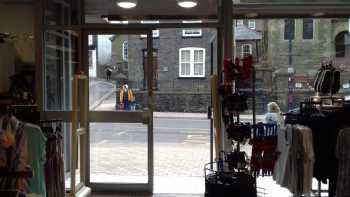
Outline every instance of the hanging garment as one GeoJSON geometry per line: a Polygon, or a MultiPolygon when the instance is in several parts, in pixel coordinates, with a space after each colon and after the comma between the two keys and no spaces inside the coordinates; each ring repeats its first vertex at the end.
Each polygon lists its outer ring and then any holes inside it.
{"type": "Polygon", "coordinates": [[[272,175],[275,163],[276,163],[277,157],[276,147],[277,147],[277,124],[270,124],[258,123],[254,129],[254,136],[251,141],[252,147],[251,170],[255,176],[263,175],[261,176],[268,176],[272,175]]]}
{"type": "Polygon", "coordinates": [[[338,136],[337,140],[336,151],[335,153],[338,159],[339,163],[338,176],[337,180],[336,197],[350,197],[350,127],[348,127],[348,128],[341,130],[338,136]]]}
{"type": "Polygon", "coordinates": [[[29,157],[30,163],[33,169],[33,177],[30,179],[29,184],[29,189],[30,193],[40,194],[41,195],[46,196],[45,174],[44,169],[45,164],[46,160],[46,138],[43,134],[39,126],[27,123],[25,126],[25,129],[27,133],[28,137],[28,147],[29,157]]]}
{"type": "MultiPolygon", "coordinates": [[[[4,117],[0,119],[0,125],[2,125],[0,133],[0,141],[3,142],[9,139],[8,138],[7,135],[14,136],[14,140],[13,144],[4,143],[6,144],[5,148],[1,142],[0,151],[0,160],[2,164],[0,171],[5,171],[10,173],[23,172],[27,171],[30,169],[28,165],[27,135],[24,129],[24,124],[20,122],[16,119],[12,117],[10,118],[4,117]]],[[[26,177],[16,177],[7,176],[3,177],[0,177],[0,190],[7,190],[11,189],[26,192],[28,191],[28,185],[26,177]]]]}
{"type": "Polygon", "coordinates": [[[307,195],[311,194],[312,188],[313,171],[314,157],[313,144],[313,140],[312,130],[305,126],[299,125],[295,125],[287,124],[286,127],[285,132],[280,132],[278,136],[278,143],[277,150],[280,154],[277,161],[273,177],[276,182],[283,187],[286,187],[292,193],[296,195],[307,195]]]}
{"type": "Polygon", "coordinates": [[[278,155],[278,159],[276,162],[273,175],[273,179],[277,182],[276,183],[284,187],[286,187],[287,186],[286,181],[287,175],[286,177],[287,172],[287,168],[289,168],[287,165],[288,158],[290,154],[291,144],[293,135],[292,126],[291,124],[287,124],[285,128],[285,129],[280,130],[278,134],[278,140],[277,147],[276,151],[278,155]]]}
{"type": "Polygon", "coordinates": [[[46,190],[47,196],[54,197],[61,197],[65,195],[65,188],[63,155],[63,142],[61,134],[61,128],[43,127],[42,129],[46,135],[47,139],[46,148],[46,157],[47,155],[45,166],[46,190]]]}
{"type": "Polygon", "coordinates": [[[312,190],[313,171],[313,167],[315,159],[313,147],[313,135],[312,130],[308,127],[300,125],[295,125],[296,129],[300,132],[302,133],[302,141],[305,153],[304,151],[303,156],[304,154],[303,163],[303,168],[304,170],[302,183],[303,181],[302,192],[304,194],[310,194],[312,190]]]}

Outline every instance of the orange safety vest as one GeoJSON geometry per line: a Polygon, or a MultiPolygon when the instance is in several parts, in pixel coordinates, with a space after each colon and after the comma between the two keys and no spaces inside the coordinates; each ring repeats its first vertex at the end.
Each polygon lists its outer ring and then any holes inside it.
{"type": "MultiPolygon", "coordinates": [[[[135,98],[131,89],[128,89],[128,100],[129,102],[133,102],[135,99],[135,98]]],[[[123,101],[125,90],[123,89],[121,89],[120,94],[120,103],[123,103],[123,101]]]]}

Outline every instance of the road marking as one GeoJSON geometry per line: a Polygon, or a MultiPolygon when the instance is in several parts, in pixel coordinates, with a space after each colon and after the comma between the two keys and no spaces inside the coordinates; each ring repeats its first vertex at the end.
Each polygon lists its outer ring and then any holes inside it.
{"type": "Polygon", "coordinates": [[[97,143],[96,144],[98,145],[105,144],[109,142],[109,140],[103,140],[97,143]]]}
{"type": "Polygon", "coordinates": [[[119,136],[123,135],[128,131],[123,131],[121,132],[119,132],[112,135],[114,136],[119,136]]]}

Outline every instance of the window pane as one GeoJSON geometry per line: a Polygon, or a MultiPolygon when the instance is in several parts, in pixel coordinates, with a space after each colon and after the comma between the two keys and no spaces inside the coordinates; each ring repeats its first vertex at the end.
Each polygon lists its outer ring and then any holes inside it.
{"type": "Polygon", "coordinates": [[[203,75],[203,68],[204,64],[202,63],[195,63],[194,66],[194,75],[203,75]]]}
{"type": "Polygon", "coordinates": [[[313,19],[304,19],[303,22],[303,39],[313,39],[313,19]]]}
{"type": "Polygon", "coordinates": [[[55,0],[46,0],[45,15],[45,24],[48,25],[76,25],[80,23],[79,10],[79,4],[80,4],[82,0],[61,0],[59,1],[55,0]]]}
{"type": "Polygon", "coordinates": [[[295,20],[293,19],[285,19],[285,24],[284,35],[284,39],[287,40],[294,40],[295,34],[294,36],[295,32],[295,20]]]}
{"type": "Polygon", "coordinates": [[[147,125],[139,123],[90,123],[90,162],[91,182],[96,183],[147,183],[148,179],[148,175],[147,171],[148,165],[147,150],[148,152],[147,141],[147,125]]]}
{"type": "Polygon", "coordinates": [[[182,63],[181,66],[181,75],[190,75],[190,70],[191,64],[189,63],[182,63]]]}
{"type": "Polygon", "coordinates": [[[248,23],[248,27],[251,29],[255,29],[256,27],[255,20],[249,20],[248,23]]]}
{"type": "Polygon", "coordinates": [[[181,75],[185,75],[185,71],[186,65],[187,64],[183,63],[181,65],[181,75]]]}
{"type": "Polygon", "coordinates": [[[186,63],[185,66],[186,66],[185,69],[186,70],[185,74],[187,75],[191,75],[190,70],[191,64],[190,63],[186,63]]]}
{"type": "Polygon", "coordinates": [[[181,52],[181,61],[184,62],[190,62],[190,51],[188,50],[184,50],[182,51],[181,52]]]}
{"type": "MultiPolygon", "coordinates": [[[[78,66],[79,62],[78,50],[78,38],[76,32],[68,31],[45,31],[44,64],[44,80],[45,90],[44,94],[45,110],[69,110],[71,102],[71,96],[72,78],[75,71],[78,66]]],[[[92,57],[94,53],[91,52],[92,57]]],[[[93,64],[93,57],[91,61],[93,64]]]]}
{"type": "Polygon", "coordinates": [[[195,50],[194,53],[194,62],[203,62],[203,58],[204,52],[203,50],[195,50]]]}

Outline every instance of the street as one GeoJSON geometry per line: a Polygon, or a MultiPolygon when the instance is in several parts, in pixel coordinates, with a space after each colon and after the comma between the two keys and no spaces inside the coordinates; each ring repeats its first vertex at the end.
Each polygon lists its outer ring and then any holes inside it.
{"type": "MultiPolygon", "coordinates": [[[[154,137],[155,143],[190,143],[209,144],[209,135],[210,125],[209,120],[205,119],[182,119],[180,118],[176,119],[158,118],[154,118],[154,137]]],[[[147,125],[136,123],[91,123],[90,126],[90,132],[91,134],[90,143],[97,144],[102,142],[105,143],[147,143],[147,125]]]]}

